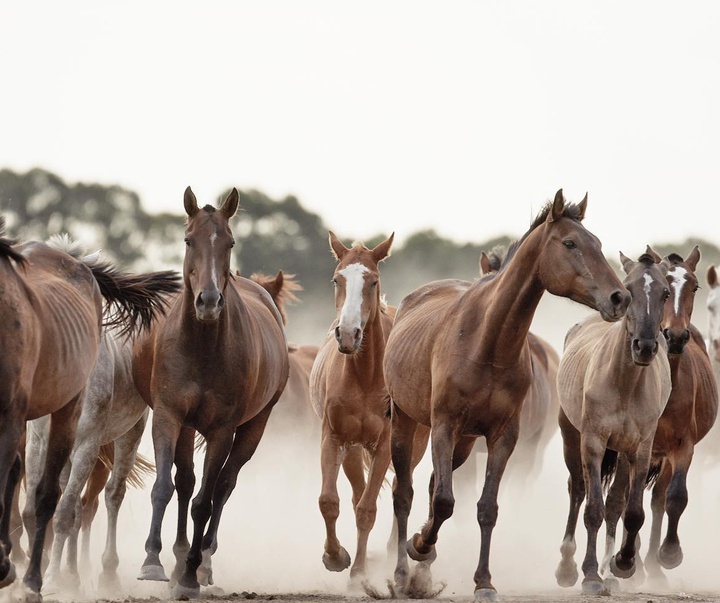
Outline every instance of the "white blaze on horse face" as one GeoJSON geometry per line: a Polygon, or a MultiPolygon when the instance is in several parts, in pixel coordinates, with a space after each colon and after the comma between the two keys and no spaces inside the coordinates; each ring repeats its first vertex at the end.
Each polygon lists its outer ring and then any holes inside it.
{"type": "Polygon", "coordinates": [[[215,243],[218,237],[217,232],[213,232],[210,237],[211,251],[211,277],[213,285],[217,288],[218,286],[217,271],[214,250],[215,243]]]}
{"type": "Polygon", "coordinates": [[[685,276],[687,272],[683,267],[674,267],[668,273],[671,279],[671,286],[674,291],[674,311],[676,316],[679,311],[680,300],[682,289],[686,282],[685,276]]]}
{"type": "Polygon", "coordinates": [[[355,263],[346,267],[338,272],[345,278],[346,287],[345,300],[340,314],[339,325],[341,329],[347,328],[362,327],[361,321],[362,321],[361,309],[362,305],[362,296],[364,284],[364,274],[369,271],[367,267],[359,263],[355,263]]]}
{"type": "Polygon", "coordinates": [[[650,315],[650,296],[653,279],[651,275],[647,273],[643,275],[645,283],[644,288],[643,288],[647,298],[647,314],[650,315]]]}

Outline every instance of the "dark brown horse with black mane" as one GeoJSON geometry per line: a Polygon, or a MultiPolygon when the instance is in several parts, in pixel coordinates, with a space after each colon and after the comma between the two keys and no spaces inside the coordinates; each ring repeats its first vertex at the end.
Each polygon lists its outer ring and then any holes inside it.
{"type": "Polygon", "coordinates": [[[147,327],[164,308],[163,295],[177,289],[179,278],[173,271],[138,275],[124,275],[111,265],[92,258],[81,258],[77,248],[60,249],[45,243],[35,241],[18,244],[5,237],[4,219],[0,219],[0,491],[3,495],[0,507],[0,587],[10,584],[15,578],[15,570],[9,559],[11,544],[8,533],[12,500],[21,471],[19,448],[27,420],[52,415],[44,469],[36,493],[37,504],[30,536],[30,561],[23,581],[38,600],[42,586],[41,562],[46,531],[55,510],[60,492],[59,477],[73,447],[82,400],[90,376],[96,364],[103,326],[114,326],[127,336],[147,327]]]}
{"type": "MultiPolygon", "coordinates": [[[[688,503],[687,477],[697,444],[706,436],[715,423],[718,409],[718,389],[704,340],[700,331],[691,321],[695,296],[699,284],[695,273],[700,257],[699,247],[695,246],[685,260],[674,252],[662,259],[670,295],[665,305],[661,326],[667,345],[672,387],[667,404],[658,422],[652,446],[652,458],[648,482],[652,487],[652,521],[650,537],[644,563],[649,579],[660,586],[667,586],[667,580],[661,569],[673,569],[681,563],[683,554],[678,534],[678,523],[688,503]],[[666,537],[661,544],[661,531],[665,514],[668,519],[666,537]]],[[[628,472],[626,467],[621,466],[608,495],[606,515],[606,563],[613,553],[616,526],[625,505],[628,472]]],[[[627,463],[626,457],[620,457],[619,463],[627,463]]]]}
{"type": "Polygon", "coordinates": [[[234,240],[229,222],[238,209],[238,192],[234,188],[219,208],[208,205],[200,208],[190,186],[184,194],[184,207],[188,217],[185,236],[184,289],[174,300],[165,320],[158,322],[147,338],[138,342],[134,351],[134,377],[140,393],[153,408],[152,429],[157,477],[152,492],[152,521],[145,547],[147,555],[138,579],[168,581],[160,559],[162,518],[176,486],[178,491],[178,530],[174,548],[178,581],[174,587],[175,594],[193,597],[199,595],[198,569],[210,583],[211,557],[217,547],[217,532],[223,508],[235,486],[239,470],[253,455],[260,441],[272,409],[282,393],[288,377],[288,351],[282,319],[268,292],[256,282],[232,273],[229,267],[234,240]],[[192,544],[188,543],[185,527],[189,499],[194,489],[193,453],[196,430],[205,438],[206,448],[202,485],[192,504],[191,513],[194,526],[192,544]],[[174,486],[171,472],[173,463],[178,467],[174,486]]]}
{"type": "Polygon", "coordinates": [[[384,373],[392,404],[392,459],[397,482],[393,495],[395,515],[398,523],[398,558],[394,578],[402,590],[410,583],[407,553],[424,567],[436,557],[435,546],[441,526],[452,514],[454,506],[452,472],[466,461],[478,436],[485,436],[488,452],[484,487],[476,510],[481,532],[480,560],[474,577],[476,600],[493,600],[496,596],[489,569],[490,542],[498,511],[497,499],[500,481],[519,434],[520,410],[532,380],[530,349],[527,336],[536,309],[545,291],[576,301],[599,311],[606,320],[615,321],[622,317],[630,300],[627,292],[603,255],[599,239],[583,227],[587,197],[578,204],[566,204],[561,189],[537,216],[527,233],[512,247],[501,269],[472,283],[460,280],[442,280],[423,285],[401,300],[385,352],[384,373]],[[420,427],[431,428],[432,465],[430,515],[421,531],[407,541],[407,523],[412,501],[413,440],[420,427]]]}

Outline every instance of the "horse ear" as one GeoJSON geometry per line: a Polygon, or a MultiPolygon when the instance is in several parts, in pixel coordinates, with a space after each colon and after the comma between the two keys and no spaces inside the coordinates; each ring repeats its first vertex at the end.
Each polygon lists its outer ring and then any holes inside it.
{"type": "Polygon", "coordinates": [[[626,256],[620,251],[619,253],[622,266],[626,274],[629,274],[632,270],[634,266],[635,262],[626,256]]]}
{"type": "Polygon", "coordinates": [[[239,203],[239,194],[236,188],[233,188],[231,192],[230,192],[220,208],[220,211],[223,212],[228,220],[234,216],[237,211],[239,203]]]}
{"type": "Polygon", "coordinates": [[[386,240],[376,246],[372,251],[373,257],[376,263],[376,264],[390,256],[390,249],[392,245],[394,238],[394,231],[386,240]]]}
{"type": "Polygon", "coordinates": [[[489,258],[486,253],[487,252],[482,251],[479,260],[480,275],[484,275],[489,274],[492,270],[491,263],[489,258]]]}
{"type": "Polygon", "coordinates": [[[707,275],[707,281],[708,285],[712,288],[716,287],[718,284],[718,277],[716,269],[714,265],[712,265],[708,268],[707,275]]]}
{"type": "Polygon", "coordinates": [[[547,221],[551,222],[560,218],[563,214],[565,202],[562,188],[557,191],[554,200],[552,204],[551,210],[548,215],[547,221]]]}
{"type": "Polygon", "coordinates": [[[652,249],[650,245],[647,245],[645,253],[651,257],[654,261],[654,262],[658,264],[662,262],[662,257],[656,252],[652,249]]]}
{"type": "Polygon", "coordinates": [[[686,260],[686,264],[690,267],[693,272],[695,272],[701,256],[698,244],[693,249],[688,256],[686,260]]]}
{"type": "Polygon", "coordinates": [[[199,210],[196,198],[190,186],[188,186],[185,191],[184,196],[184,204],[185,210],[188,216],[192,218],[199,210]]]}
{"type": "Polygon", "coordinates": [[[579,211],[578,217],[578,221],[583,221],[585,214],[587,205],[588,197],[587,191],[581,202],[576,205],[579,211]]]}
{"type": "Polygon", "coordinates": [[[329,235],[329,244],[335,258],[339,260],[346,254],[348,250],[338,238],[332,231],[328,231],[329,235]]]}

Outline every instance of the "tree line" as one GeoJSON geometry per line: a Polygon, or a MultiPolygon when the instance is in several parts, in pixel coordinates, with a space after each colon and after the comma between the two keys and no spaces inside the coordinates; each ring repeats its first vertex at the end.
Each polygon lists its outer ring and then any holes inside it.
{"type": "MultiPolygon", "coordinates": [[[[122,268],[133,272],[171,268],[182,270],[185,213],[148,213],[136,192],[118,186],[79,183],[69,184],[56,174],[37,167],[23,174],[6,169],[0,170],[0,213],[6,217],[9,235],[22,240],[48,238],[51,234],[66,233],[86,246],[89,252],[99,249],[122,268]]],[[[303,289],[298,294],[302,303],[288,309],[290,327],[294,320],[310,321],[312,328],[327,328],[334,314],[331,278],[335,263],[327,243],[328,227],[320,216],[306,209],[294,195],[275,200],[258,190],[241,190],[239,211],[233,222],[236,244],[233,250],[234,268],[246,277],[257,272],[274,274],[279,270],[296,277],[303,289]]],[[[405,294],[423,283],[440,278],[459,278],[469,280],[477,278],[480,252],[511,243],[510,236],[501,236],[478,243],[460,243],[441,237],[433,229],[414,233],[402,244],[393,245],[391,259],[381,266],[382,289],[390,303],[397,304],[405,294]]],[[[700,244],[704,267],[720,263],[720,249],[710,242],[692,238],[680,244],[653,243],[653,247],[662,255],[673,251],[685,254],[696,244],[700,244]]],[[[371,247],[388,237],[390,232],[380,232],[362,242],[371,247]]],[[[353,234],[332,228],[347,245],[354,240],[353,234]]],[[[213,204],[218,205],[231,191],[220,191],[213,204]]],[[[608,258],[611,263],[619,269],[617,258],[608,258]]]]}

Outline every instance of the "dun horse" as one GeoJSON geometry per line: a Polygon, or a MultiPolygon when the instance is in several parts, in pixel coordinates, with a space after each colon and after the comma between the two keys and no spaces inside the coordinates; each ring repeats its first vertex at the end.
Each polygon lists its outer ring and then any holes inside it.
{"type": "MultiPolygon", "coordinates": [[[[699,287],[695,272],[701,253],[696,245],[685,260],[677,254],[671,254],[662,260],[671,296],[665,305],[661,328],[667,344],[672,387],[667,404],[658,422],[653,442],[651,467],[648,481],[653,484],[651,504],[652,522],[649,542],[644,564],[651,580],[665,587],[668,583],[661,568],[673,569],[681,563],[683,556],[678,535],[679,520],[688,503],[687,476],[693,457],[696,444],[706,436],[714,424],[718,408],[718,392],[702,333],[691,323],[695,294],[699,287]],[[662,522],[666,513],[668,520],[666,537],[661,545],[662,522]]],[[[628,474],[627,467],[621,466],[608,494],[606,520],[608,538],[606,558],[613,552],[616,526],[624,506],[628,474]]],[[[624,464],[628,461],[623,455],[618,462],[624,464]]]]}
{"type": "Polygon", "coordinates": [[[106,318],[105,327],[118,326],[123,336],[146,327],[163,308],[163,295],[177,285],[177,275],[167,272],[133,276],[121,274],[111,265],[63,251],[45,243],[29,242],[17,245],[5,237],[4,220],[0,221],[0,490],[4,495],[0,509],[0,539],[5,546],[0,546],[0,587],[10,584],[15,579],[15,570],[8,558],[11,545],[8,532],[10,510],[21,468],[19,448],[26,421],[49,415],[51,422],[44,465],[37,489],[35,514],[29,526],[30,558],[23,582],[38,599],[42,586],[41,562],[47,527],[54,513],[59,497],[59,478],[73,447],[84,393],[97,360],[103,323],[103,300],[116,309],[114,315],[106,318]]]}
{"type": "Polygon", "coordinates": [[[350,578],[360,577],[365,573],[368,536],[375,522],[378,496],[390,462],[390,422],[387,412],[388,399],[382,372],[382,362],[386,342],[392,326],[392,316],[381,297],[378,264],[389,256],[393,235],[370,250],[359,242],[348,248],[330,231],[329,244],[338,262],[334,272],[336,318],[318,354],[310,375],[310,390],[313,407],[322,421],[321,450],[322,488],[318,503],[327,529],[322,562],[329,571],[342,571],[350,566],[350,555],[340,544],[336,532],[336,524],[339,513],[339,498],[336,484],[341,464],[352,488],[357,531],[357,548],[350,578]],[[371,457],[366,485],[363,450],[371,457]]]}
{"type": "Polygon", "coordinates": [[[209,205],[200,208],[189,186],[184,193],[184,206],[188,217],[185,238],[186,247],[183,270],[184,286],[169,310],[166,319],[157,323],[148,336],[136,343],[133,360],[134,377],[140,393],[153,409],[152,430],[157,478],[152,490],[152,520],[145,548],[147,554],[138,579],[168,581],[160,560],[162,519],[174,490],[171,471],[174,461],[177,467],[175,482],[178,492],[178,531],[173,549],[176,557],[178,581],[174,586],[175,595],[199,596],[198,570],[200,566],[209,583],[211,556],[217,548],[217,532],[223,507],[235,486],[239,470],[253,455],[260,441],[272,409],[282,393],[288,377],[288,354],[282,319],[270,296],[261,285],[231,272],[230,265],[234,240],[229,222],[238,209],[238,192],[234,188],[219,209],[209,205]],[[193,456],[196,430],[207,440],[201,488],[192,503],[193,535],[189,546],[185,529],[188,502],[194,488],[193,456]]]}
{"type": "Polygon", "coordinates": [[[557,584],[567,587],[575,584],[578,574],[574,559],[576,526],[581,504],[587,497],[584,517],[587,534],[587,547],[582,567],[584,574],[582,593],[599,594],[607,589],[599,573],[596,549],[598,531],[604,518],[603,479],[610,479],[619,453],[626,457],[629,488],[623,518],[625,537],[619,552],[610,559],[610,569],[615,576],[627,578],[635,572],[636,537],[644,522],[643,495],[651,459],[653,440],[658,421],[665,408],[671,388],[670,368],[661,329],[665,304],[670,294],[660,257],[649,247],[636,263],[620,253],[623,268],[627,275],[624,282],[633,299],[621,323],[609,325],[592,316],[576,324],[568,333],[558,375],[558,385],[561,405],[560,422],[565,462],[569,471],[569,512],[561,550],[562,559],[556,571],[557,584]]]}
{"type": "Polygon", "coordinates": [[[398,528],[398,557],[394,580],[403,590],[409,583],[407,552],[415,561],[430,563],[436,556],[435,546],[441,526],[452,514],[454,506],[452,472],[467,459],[477,438],[484,435],[488,450],[486,477],[476,514],[481,531],[480,561],[474,577],[476,600],[493,600],[496,596],[489,568],[490,540],[498,515],[497,497],[501,478],[518,438],[521,407],[532,381],[530,347],[527,336],[536,309],[545,291],[572,299],[599,311],[606,320],[619,320],[629,303],[629,295],[603,255],[599,240],[582,225],[588,198],[576,205],[565,202],[561,189],[533,222],[527,233],[512,247],[500,271],[471,283],[459,280],[441,280],[422,286],[402,299],[386,348],[384,364],[385,379],[392,401],[392,460],[397,479],[393,499],[398,528]],[[433,475],[430,482],[431,500],[429,517],[422,530],[407,542],[407,524],[412,500],[413,438],[423,427],[431,429],[433,475]]]}

